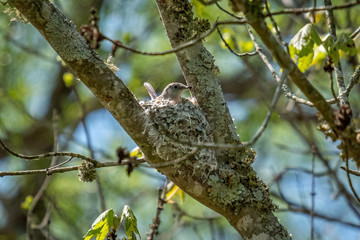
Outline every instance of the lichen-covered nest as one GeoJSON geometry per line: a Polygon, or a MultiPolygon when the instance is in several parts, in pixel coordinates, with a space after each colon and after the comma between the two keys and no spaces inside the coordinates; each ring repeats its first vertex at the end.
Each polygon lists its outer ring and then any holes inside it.
{"type": "MultiPolygon", "coordinates": [[[[191,101],[192,100],[182,98],[180,102],[176,103],[168,100],[152,100],[140,103],[148,116],[147,125],[153,125],[156,131],[150,132],[150,140],[154,145],[154,153],[156,154],[165,161],[172,161],[180,158],[194,150],[195,146],[194,143],[208,143],[213,141],[210,135],[210,126],[201,110],[202,109],[191,101]]],[[[183,162],[193,167],[196,172],[196,168],[207,169],[208,174],[211,170],[215,170],[217,166],[215,156],[215,150],[200,147],[198,151],[183,162]]],[[[176,164],[176,166],[180,166],[180,164],[176,164]]]]}

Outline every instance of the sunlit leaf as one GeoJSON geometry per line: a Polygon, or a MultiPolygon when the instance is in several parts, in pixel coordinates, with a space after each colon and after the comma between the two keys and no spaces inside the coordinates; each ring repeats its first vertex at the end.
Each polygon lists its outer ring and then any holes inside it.
{"type": "Polygon", "coordinates": [[[197,15],[200,17],[202,16],[204,9],[205,6],[200,1],[196,0],[192,0],[190,1],[191,3],[194,7],[197,15]]]}
{"type": "Polygon", "coordinates": [[[25,199],[21,204],[21,208],[26,211],[30,209],[29,208],[31,207],[33,201],[33,197],[32,195],[28,195],[25,199]]]}
{"type": "Polygon", "coordinates": [[[290,41],[289,47],[290,55],[298,64],[299,70],[304,71],[311,65],[314,54],[314,44],[321,45],[322,42],[318,34],[314,28],[311,24],[307,24],[301,29],[297,33],[290,41]]]}
{"type": "Polygon", "coordinates": [[[142,153],[142,152],[139,147],[135,147],[135,148],[131,150],[130,154],[130,158],[131,157],[141,158],[143,156],[142,153]]]}
{"type": "Polygon", "coordinates": [[[314,52],[309,52],[311,53],[301,57],[299,57],[298,62],[298,67],[300,71],[304,72],[311,64],[313,60],[314,54],[314,52]]]}
{"type": "Polygon", "coordinates": [[[336,64],[337,64],[339,57],[337,50],[336,52],[336,47],[335,43],[333,39],[329,34],[323,42],[323,45],[329,57],[335,65],[336,64]]]}
{"type": "Polygon", "coordinates": [[[139,236],[141,240],[141,237],[137,227],[137,220],[134,214],[128,205],[125,205],[122,212],[121,219],[120,221],[124,223],[125,232],[129,240],[136,240],[136,234],[139,235],[139,236]]]}
{"type": "Polygon", "coordinates": [[[313,60],[311,65],[315,65],[318,70],[320,67],[327,55],[326,51],[322,45],[320,46],[315,47],[313,60]]]}
{"type": "Polygon", "coordinates": [[[108,209],[99,216],[93,223],[91,228],[84,237],[84,240],[89,240],[93,238],[97,240],[102,240],[106,239],[109,232],[113,227],[114,216],[114,212],[113,209],[108,209]]]}
{"type": "Polygon", "coordinates": [[[180,203],[182,203],[184,198],[184,192],[177,186],[175,185],[167,192],[166,197],[166,201],[169,201],[175,197],[178,196],[180,197],[180,203]]]}
{"type": "Polygon", "coordinates": [[[337,49],[341,50],[350,55],[350,56],[354,56],[356,53],[356,49],[354,40],[347,34],[342,33],[336,42],[336,45],[337,49]]]}
{"type": "Polygon", "coordinates": [[[67,72],[63,74],[63,80],[66,87],[71,87],[73,85],[74,81],[74,75],[72,73],[68,72],[67,72]]]}
{"type": "Polygon", "coordinates": [[[239,44],[239,48],[240,48],[242,52],[249,52],[254,50],[254,45],[252,40],[247,41],[243,41],[241,40],[237,43],[239,44]]]}

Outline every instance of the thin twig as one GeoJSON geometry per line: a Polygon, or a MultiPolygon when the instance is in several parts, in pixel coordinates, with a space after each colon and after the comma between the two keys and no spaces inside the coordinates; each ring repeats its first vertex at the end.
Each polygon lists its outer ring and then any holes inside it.
{"type": "MultiPolygon", "coordinates": [[[[88,149],[89,149],[91,158],[94,158],[94,152],[92,147],[90,134],[85,120],[86,114],[87,110],[86,112],[85,106],[82,102],[79,95],[77,90],[75,86],[73,89],[78,103],[80,107],[81,111],[81,121],[84,128],[85,136],[86,136],[88,149]]],[[[99,177],[98,173],[96,179],[97,191],[99,196],[100,202],[101,212],[104,212],[106,209],[106,205],[105,198],[103,192],[103,191],[99,177]]]]}
{"type": "Polygon", "coordinates": [[[254,145],[259,138],[260,138],[262,134],[265,130],[268,124],[272,114],[276,106],[280,96],[280,92],[281,86],[285,83],[285,79],[286,81],[288,75],[288,71],[286,70],[283,71],[283,72],[279,83],[274,94],[270,108],[266,117],[262,124],[250,141],[249,141],[247,145],[250,146],[254,145]]]}
{"type": "Polygon", "coordinates": [[[73,158],[74,157],[70,157],[69,159],[58,164],[50,167],[48,168],[47,169],[47,175],[51,175],[52,171],[52,169],[54,169],[66,164],[66,163],[70,162],[73,158]]]}
{"type": "Polygon", "coordinates": [[[332,94],[338,107],[340,107],[339,101],[336,95],[334,88],[334,81],[332,73],[332,71],[329,72],[330,81],[330,85],[332,94]]]}
{"type": "Polygon", "coordinates": [[[223,37],[221,32],[220,31],[218,27],[217,26],[217,31],[220,37],[225,45],[229,50],[232,53],[236,56],[238,57],[253,56],[257,54],[259,53],[257,51],[251,52],[242,53],[240,54],[235,52],[229,45],[223,37]]]}
{"type": "Polygon", "coordinates": [[[310,212],[311,220],[311,240],[315,239],[314,238],[314,222],[315,204],[315,194],[316,196],[315,189],[315,178],[314,174],[315,168],[315,152],[313,152],[312,159],[312,164],[311,173],[312,171],[311,180],[311,214],[310,212]]]}
{"type": "MultiPolygon", "coordinates": [[[[311,13],[313,20],[314,25],[316,22],[316,15],[315,11],[311,11],[311,13]]],[[[317,4],[317,2],[318,1],[314,0],[313,8],[315,9],[317,4]]]]}
{"type": "MultiPolygon", "coordinates": [[[[335,75],[336,77],[339,94],[339,98],[340,102],[341,105],[348,104],[349,104],[348,98],[346,94],[345,93],[346,89],[340,60],[340,58],[337,63],[334,63],[335,75]]],[[[334,42],[337,40],[336,33],[335,21],[332,9],[327,9],[326,11],[326,15],[328,23],[329,31],[330,35],[334,41],[334,42]]],[[[331,0],[324,0],[324,4],[328,7],[332,7],[332,5],[331,0]]],[[[335,49],[337,56],[338,54],[338,49],[335,49]]]]}
{"type": "Polygon", "coordinates": [[[218,8],[222,11],[231,16],[235,18],[236,19],[241,20],[245,19],[243,17],[239,17],[223,8],[216,2],[217,3],[215,3],[218,8]]]}
{"type": "Polygon", "coordinates": [[[137,54],[152,56],[159,56],[173,53],[177,52],[194,45],[202,40],[216,30],[217,26],[224,25],[233,24],[238,25],[245,24],[247,20],[244,18],[245,19],[234,21],[218,21],[214,23],[210,29],[206,32],[205,32],[198,37],[183,44],[181,44],[171,50],[164,51],[160,52],[146,52],[135,49],[128,46],[123,45],[121,42],[114,40],[102,34],[102,37],[117,46],[117,47],[125,49],[137,54]]]}
{"type": "MultiPolygon", "coordinates": [[[[40,188],[34,197],[30,207],[29,208],[27,212],[26,233],[26,239],[28,240],[32,239],[33,221],[33,212],[37,204],[45,192],[51,180],[51,176],[47,175],[44,180],[40,188]]],[[[58,116],[56,110],[54,110],[53,113],[53,127],[54,141],[54,145],[53,149],[55,153],[58,149],[58,125],[57,127],[58,120],[58,116]]],[[[53,155],[50,165],[50,167],[54,166],[56,163],[57,157],[53,155]]]]}
{"type": "Polygon", "coordinates": [[[350,81],[346,89],[346,92],[345,92],[348,97],[349,95],[351,90],[358,82],[359,84],[360,70],[360,64],[356,69],[352,76],[351,75],[350,81]]]}
{"type": "Polygon", "coordinates": [[[207,0],[209,1],[202,0],[198,0],[199,2],[206,6],[211,5],[215,3],[215,5],[218,1],[222,1],[220,0],[207,0]]]}
{"type": "Polygon", "coordinates": [[[345,198],[347,202],[349,207],[358,218],[360,218],[360,213],[357,207],[358,206],[358,202],[354,198],[348,191],[340,180],[338,176],[337,177],[337,172],[332,169],[330,165],[328,160],[322,155],[318,148],[316,144],[315,139],[309,139],[304,135],[303,131],[299,129],[295,126],[293,122],[289,121],[290,124],[308,146],[310,148],[314,147],[313,148],[313,150],[318,158],[320,159],[321,163],[325,166],[328,171],[330,176],[331,176],[340,192],[342,193],[345,198]]]}
{"type": "MultiPolygon", "coordinates": [[[[270,63],[270,62],[259,45],[258,44],[249,26],[247,24],[245,25],[251,39],[252,40],[257,51],[262,60],[265,64],[269,70],[276,81],[276,82],[280,83],[280,79],[278,75],[275,70],[270,63]]],[[[314,104],[309,101],[298,97],[290,92],[287,87],[286,84],[283,84],[281,88],[283,92],[284,92],[286,97],[291,99],[298,103],[304,104],[310,106],[314,106],[312,105],[314,104]]]]}
{"type": "MultiPolygon", "coordinates": [[[[31,175],[34,174],[51,174],[68,172],[73,171],[78,171],[78,170],[81,165],[74,165],[76,166],[60,167],[52,169],[50,173],[49,172],[47,168],[45,169],[30,170],[16,171],[0,171],[0,177],[7,176],[31,175]]],[[[102,162],[96,165],[95,168],[99,168],[110,167],[128,165],[129,163],[133,163],[136,162],[137,164],[142,163],[145,161],[139,160],[134,161],[133,159],[124,159],[120,164],[116,161],[102,162]]],[[[145,167],[148,165],[142,165],[145,167]]]]}
{"type": "MultiPolygon", "coordinates": [[[[318,213],[314,213],[314,216],[318,218],[323,219],[330,222],[335,222],[348,226],[360,229],[360,225],[355,224],[352,222],[348,222],[335,217],[331,217],[318,213]]],[[[290,211],[292,212],[299,213],[310,214],[310,210],[304,207],[302,208],[297,208],[291,207],[287,209],[280,209],[276,211],[279,212],[286,212],[290,211]]]]}
{"type": "Polygon", "coordinates": [[[346,171],[347,169],[346,173],[350,188],[352,190],[353,194],[359,203],[360,203],[360,199],[354,188],[354,186],[353,186],[351,178],[348,169],[349,171],[349,163],[348,152],[347,147],[345,143],[343,143],[344,148],[346,157],[345,161],[346,165],[346,171]]]}
{"type": "Polygon", "coordinates": [[[269,15],[271,21],[275,29],[276,35],[278,39],[282,44],[283,45],[286,47],[288,53],[289,51],[288,46],[284,41],[282,37],[277,24],[275,20],[272,16],[268,5],[268,2],[269,1],[265,0],[265,6],[266,10],[269,15]]]}
{"type": "Polygon", "coordinates": [[[191,156],[195,154],[198,150],[198,148],[194,148],[194,149],[183,156],[174,160],[170,161],[163,162],[161,163],[157,163],[151,164],[149,163],[151,167],[156,168],[160,168],[169,166],[174,165],[189,158],[191,156]]]}
{"type": "Polygon", "coordinates": [[[358,176],[360,177],[360,172],[359,171],[355,171],[347,168],[343,166],[340,167],[340,168],[345,171],[353,175],[358,176]]]}
{"type": "MultiPolygon", "coordinates": [[[[298,8],[284,9],[280,11],[274,12],[271,13],[272,16],[284,14],[298,14],[310,12],[314,12],[328,10],[337,10],[341,9],[350,8],[354,6],[359,5],[360,3],[359,1],[353,1],[355,2],[351,2],[340,5],[332,6],[325,6],[314,8],[313,7],[309,8],[298,8]]],[[[271,14],[266,14],[265,17],[269,17],[270,15],[271,14]]]]}
{"type": "Polygon", "coordinates": [[[28,160],[37,160],[41,159],[46,158],[57,156],[68,156],[81,159],[92,163],[96,166],[97,165],[101,163],[96,160],[80,154],[69,152],[50,152],[42,154],[34,155],[26,155],[18,153],[15,152],[8,148],[0,138],[0,144],[4,150],[8,152],[14,156],[17,157],[28,160]]]}
{"type": "Polygon", "coordinates": [[[166,179],[164,186],[161,190],[161,187],[158,192],[158,196],[157,209],[155,218],[153,218],[153,222],[150,226],[150,231],[147,237],[147,240],[153,240],[156,235],[158,235],[158,230],[160,223],[160,216],[161,212],[163,209],[163,205],[167,202],[165,198],[166,198],[166,196],[168,180],[166,179]]]}

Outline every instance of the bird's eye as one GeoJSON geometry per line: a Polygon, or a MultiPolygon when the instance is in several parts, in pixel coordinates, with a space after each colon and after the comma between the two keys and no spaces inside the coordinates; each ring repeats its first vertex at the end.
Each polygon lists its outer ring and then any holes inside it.
{"type": "Polygon", "coordinates": [[[176,85],[175,84],[174,89],[177,89],[179,87],[176,85]]]}

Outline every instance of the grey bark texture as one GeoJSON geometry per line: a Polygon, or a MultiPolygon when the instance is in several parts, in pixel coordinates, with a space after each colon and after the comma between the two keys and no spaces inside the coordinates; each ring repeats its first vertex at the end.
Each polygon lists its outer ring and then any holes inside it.
{"type": "MultiPolygon", "coordinates": [[[[267,187],[258,177],[250,165],[256,156],[252,149],[240,149],[217,150],[206,148],[191,147],[191,142],[237,143],[239,141],[216,75],[217,69],[212,56],[200,42],[176,54],[186,80],[196,98],[198,105],[184,99],[175,105],[163,101],[156,103],[149,101],[141,105],[120,79],[110,70],[79,34],[74,26],[56,7],[46,0],[9,0],[10,4],[18,9],[39,31],[66,63],[109,111],[145,154],[147,161],[151,164],[166,163],[188,154],[187,160],[157,168],[165,175],[188,194],[198,201],[224,216],[244,239],[292,239],[273,213],[276,207],[272,204],[267,187]],[[183,139],[190,140],[190,144],[182,144],[183,139]],[[178,129],[190,129],[185,132],[178,129]],[[175,142],[174,136],[180,140],[175,142]]],[[[166,30],[173,47],[195,37],[207,28],[208,22],[193,17],[191,6],[187,0],[158,0],[157,4],[166,30]]]]}
{"type": "MultiPolygon", "coordinates": [[[[304,94],[314,105],[326,123],[326,127],[337,135],[342,142],[343,145],[345,145],[343,155],[353,159],[359,170],[360,168],[360,143],[357,139],[357,132],[354,124],[350,124],[345,130],[338,128],[335,123],[335,117],[334,110],[321,94],[309,81],[292,60],[281,44],[272,33],[265,23],[265,19],[261,9],[263,1],[259,0],[254,1],[240,0],[231,0],[233,10],[237,12],[242,11],[245,15],[249,24],[253,27],[265,45],[271,52],[274,57],[281,68],[288,71],[291,79],[304,94]]],[[[342,101],[346,104],[347,97],[342,101]]]]}

